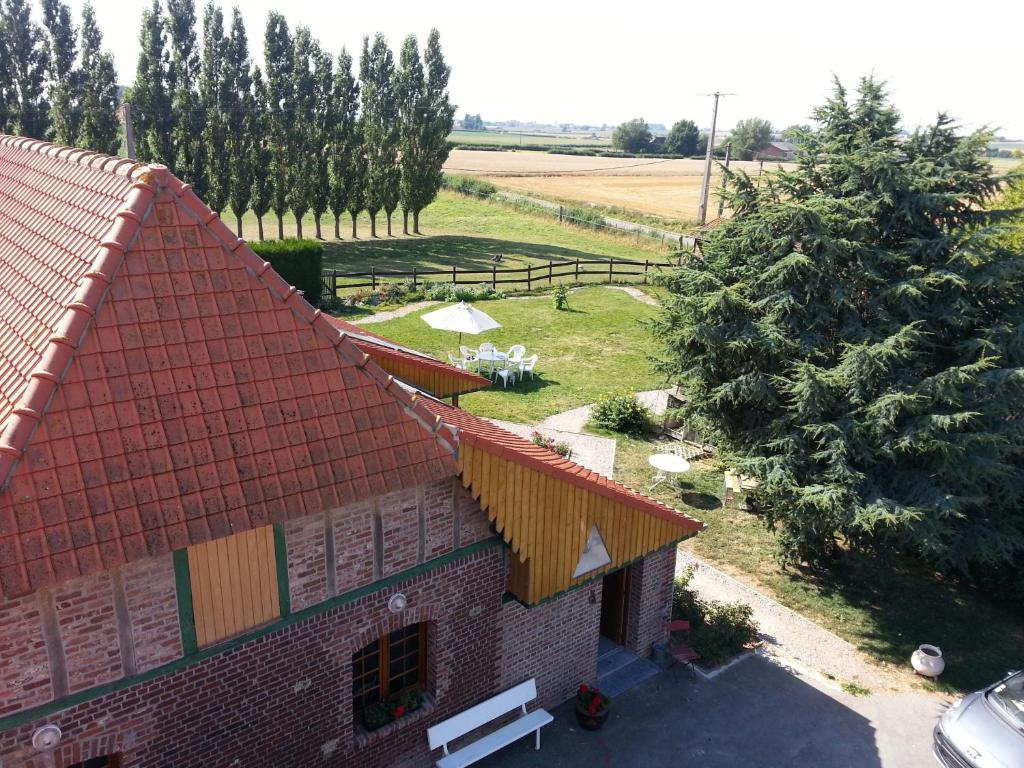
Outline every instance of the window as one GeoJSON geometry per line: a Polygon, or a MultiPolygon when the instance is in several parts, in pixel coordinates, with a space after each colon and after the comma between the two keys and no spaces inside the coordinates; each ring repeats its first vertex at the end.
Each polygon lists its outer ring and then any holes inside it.
{"type": "Polygon", "coordinates": [[[120,768],[121,764],[119,755],[109,755],[107,756],[97,757],[67,766],[67,768],[120,768]]]}
{"type": "Polygon", "coordinates": [[[611,559],[596,524],[592,527],[580,559],[573,573],[573,578],[575,578],[609,564],[611,559]]]}
{"type": "Polygon", "coordinates": [[[426,653],[426,623],[420,623],[397,630],[367,645],[353,656],[352,677],[353,709],[357,713],[374,704],[415,688],[425,687],[426,653]]]}
{"type": "Polygon", "coordinates": [[[273,526],[266,526],[188,548],[188,563],[197,643],[199,647],[207,646],[278,618],[281,614],[281,596],[279,588],[273,526]]]}

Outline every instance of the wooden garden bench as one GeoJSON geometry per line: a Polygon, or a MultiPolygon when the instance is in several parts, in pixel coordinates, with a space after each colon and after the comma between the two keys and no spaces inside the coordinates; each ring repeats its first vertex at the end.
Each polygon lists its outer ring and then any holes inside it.
{"type": "Polygon", "coordinates": [[[540,728],[553,721],[553,716],[542,708],[528,713],[525,705],[537,697],[535,679],[530,679],[429,728],[427,734],[430,749],[442,748],[445,755],[435,762],[438,768],[455,768],[472,764],[532,732],[536,734],[536,749],[540,750],[540,728]],[[521,706],[522,714],[511,722],[450,753],[448,743],[516,709],[521,706]]]}

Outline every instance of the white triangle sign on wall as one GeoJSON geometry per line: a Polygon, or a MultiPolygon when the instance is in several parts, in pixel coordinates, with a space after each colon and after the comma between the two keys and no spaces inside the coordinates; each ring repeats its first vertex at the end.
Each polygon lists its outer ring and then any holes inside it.
{"type": "Polygon", "coordinates": [[[582,555],[573,574],[573,579],[610,563],[611,559],[596,524],[594,524],[586,541],[582,555]]]}

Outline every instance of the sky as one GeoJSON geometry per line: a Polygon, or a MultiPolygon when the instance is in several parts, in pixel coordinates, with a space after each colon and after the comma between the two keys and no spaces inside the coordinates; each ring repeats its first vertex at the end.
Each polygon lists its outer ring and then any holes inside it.
{"type": "MultiPolygon", "coordinates": [[[[240,0],[255,61],[262,61],[262,37],[267,14],[273,8],[285,14],[290,26],[308,25],[325,49],[360,51],[362,36],[383,32],[396,54],[406,34],[417,34],[422,45],[431,26],[439,29],[445,55],[453,71],[449,90],[459,113],[480,113],[484,119],[611,125],[637,117],[667,125],[685,117],[706,128],[711,120],[711,99],[701,94],[717,91],[732,93],[719,106],[719,127],[729,129],[737,120],[756,116],[770,120],[778,128],[805,121],[830,92],[834,75],[852,90],[861,76],[872,74],[886,82],[908,129],[931,121],[940,110],[950,113],[967,129],[988,125],[1007,137],[1024,140],[1024,36],[1024,0],[892,0],[837,3],[833,0],[797,0],[776,4],[739,0],[716,4],[685,2],[602,3],[519,0],[515,3],[392,1],[385,3],[338,2],[307,0],[240,0]]],[[[115,0],[92,0],[106,45],[114,53],[121,85],[134,80],[142,4],[115,0]]],[[[84,0],[66,0],[77,16],[84,0]]]]}

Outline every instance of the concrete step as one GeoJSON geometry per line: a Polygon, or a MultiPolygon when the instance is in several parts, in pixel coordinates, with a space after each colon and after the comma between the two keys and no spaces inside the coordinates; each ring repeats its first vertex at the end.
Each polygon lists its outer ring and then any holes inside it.
{"type": "Polygon", "coordinates": [[[635,654],[620,646],[615,646],[614,649],[606,651],[598,656],[598,665],[597,669],[599,681],[603,678],[623,667],[627,666],[638,658],[635,654]]]}
{"type": "Polygon", "coordinates": [[[615,697],[636,686],[661,672],[661,668],[650,661],[631,654],[633,658],[630,662],[617,668],[605,675],[599,675],[598,682],[598,687],[609,696],[615,697]]]}

